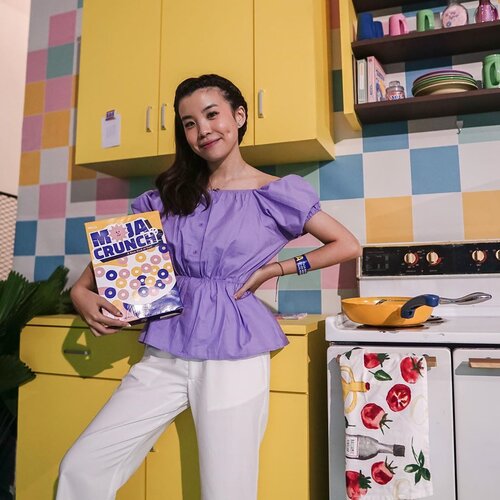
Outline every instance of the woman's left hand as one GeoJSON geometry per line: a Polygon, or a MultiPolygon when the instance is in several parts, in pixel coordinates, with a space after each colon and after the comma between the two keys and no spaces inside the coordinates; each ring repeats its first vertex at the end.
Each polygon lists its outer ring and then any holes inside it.
{"type": "Polygon", "coordinates": [[[253,273],[242,287],[235,293],[234,298],[237,300],[241,298],[247,291],[254,292],[266,281],[273,277],[280,275],[280,270],[276,263],[272,263],[264,266],[260,268],[253,273]]]}

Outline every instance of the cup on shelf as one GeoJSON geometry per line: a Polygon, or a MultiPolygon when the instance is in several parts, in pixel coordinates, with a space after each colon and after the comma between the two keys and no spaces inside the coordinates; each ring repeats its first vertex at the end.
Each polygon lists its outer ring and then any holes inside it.
{"type": "Polygon", "coordinates": [[[486,56],[483,62],[483,88],[500,88],[500,54],[491,54],[486,56]]]}
{"type": "Polygon", "coordinates": [[[381,21],[374,21],[374,34],[375,38],[382,38],[384,35],[383,25],[381,21]]]}
{"type": "Polygon", "coordinates": [[[389,17],[389,35],[394,36],[401,35],[409,33],[409,30],[406,18],[403,14],[399,13],[400,14],[394,14],[389,17]]]}
{"type": "Polygon", "coordinates": [[[373,14],[369,12],[365,12],[358,14],[357,33],[357,41],[368,39],[375,38],[375,27],[373,19],[373,14]]]}
{"type": "Polygon", "coordinates": [[[433,30],[435,27],[434,18],[434,14],[432,10],[428,9],[424,9],[417,12],[417,31],[421,32],[426,31],[433,30]]]}

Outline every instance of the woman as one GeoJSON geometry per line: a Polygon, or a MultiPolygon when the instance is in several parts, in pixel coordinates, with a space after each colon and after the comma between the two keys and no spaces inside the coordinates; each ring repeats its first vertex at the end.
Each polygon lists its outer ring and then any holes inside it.
{"type": "MultiPolygon", "coordinates": [[[[149,322],[141,336],[146,348],[144,358],[132,368],[115,393],[66,455],[61,465],[58,500],[111,499],[140,464],[156,440],[179,413],[191,406],[198,441],[203,500],[256,500],[259,448],[267,420],[269,389],[269,352],[287,345],[287,340],[272,314],[252,293],[263,283],[274,277],[317,269],[355,258],[361,252],[356,238],[344,227],[321,210],[316,193],[300,176],[290,175],[280,179],[253,168],[243,160],[239,147],[247,126],[247,105],[239,90],[229,81],[217,75],[204,75],[183,81],[177,89],[174,103],[175,111],[176,156],[174,165],[156,179],[157,190],[146,192],[132,203],[133,212],[159,210],[171,250],[184,310],[180,316],[149,322]],[[307,231],[324,243],[322,247],[294,259],[277,262],[270,261],[287,242],[307,231]]],[[[124,324],[118,319],[110,319],[101,313],[102,308],[118,316],[114,306],[96,294],[92,272],[89,266],[72,289],[73,302],[96,336],[114,333],[124,324]]]]}

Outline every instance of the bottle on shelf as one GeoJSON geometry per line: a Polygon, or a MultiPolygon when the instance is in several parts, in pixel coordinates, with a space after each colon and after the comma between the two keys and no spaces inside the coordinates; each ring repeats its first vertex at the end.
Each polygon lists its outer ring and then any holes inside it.
{"type": "Polygon", "coordinates": [[[441,17],[442,23],[442,28],[447,28],[464,25],[468,24],[468,13],[467,9],[458,2],[458,0],[448,0],[448,4],[443,12],[441,17]]]}
{"type": "Polygon", "coordinates": [[[404,88],[400,83],[399,81],[390,81],[388,86],[386,90],[386,99],[389,100],[393,100],[404,99],[405,97],[405,92],[404,88]]]}
{"type": "Polygon", "coordinates": [[[498,12],[496,7],[488,0],[479,0],[479,4],[475,12],[475,23],[481,23],[485,22],[494,21],[498,19],[498,12]]]}
{"type": "Polygon", "coordinates": [[[391,454],[395,456],[405,456],[405,445],[394,444],[392,445],[382,443],[370,436],[358,435],[352,435],[346,434],[346,449],[345,454],[346,458],[353,459],[366,460],[375,457],[377,454],[382,453],[391,454]]]}

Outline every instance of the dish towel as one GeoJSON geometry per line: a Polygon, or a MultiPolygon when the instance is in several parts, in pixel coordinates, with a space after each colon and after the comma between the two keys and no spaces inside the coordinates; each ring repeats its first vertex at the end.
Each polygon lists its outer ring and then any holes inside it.
{"type": "Polygon", "coordinates": [[[346,431],[346,494],[348,499],[381,500],[424,498],[433,495],[431,467],[429,461],[429,435],[426,358],[412,354],[373,352],[360,348],[355,348],[339,356],[346,431]]]}

